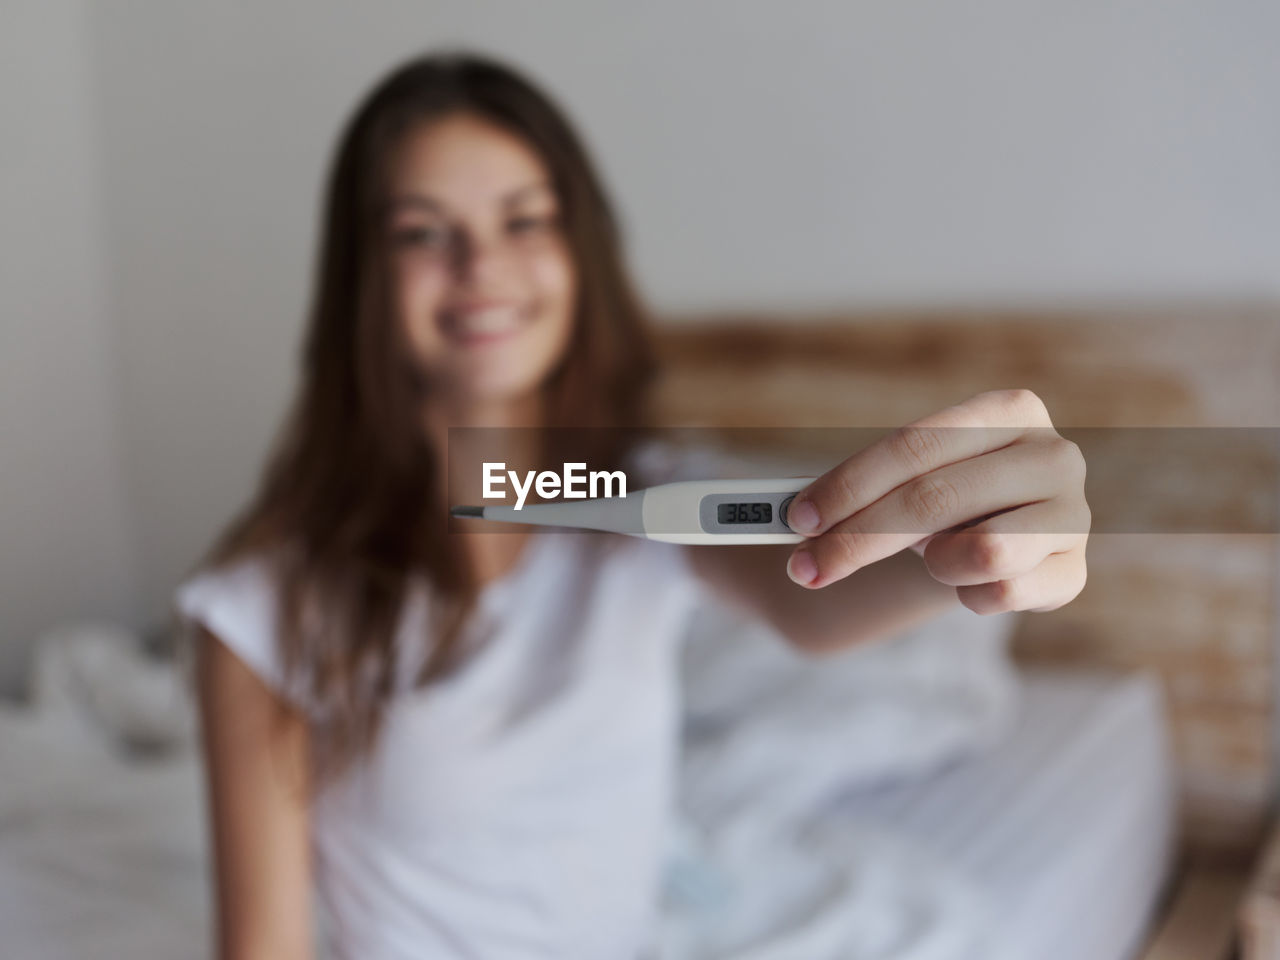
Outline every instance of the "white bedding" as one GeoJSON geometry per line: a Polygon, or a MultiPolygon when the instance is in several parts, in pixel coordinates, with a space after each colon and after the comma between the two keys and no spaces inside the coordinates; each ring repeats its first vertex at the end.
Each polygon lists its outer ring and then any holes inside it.
{"type": "Polygon", "coordinates": [[[1133,955],[1152,916],[1170,866],[1176,826],[1174,767],[1157,684],[1150,676],[1043,672],[1024,675],[1022,716],[1012,736],[996,750],[921,782],[847,796],[837,806],[842,816],[906,837],[950,866],[979,881],[997,907],[1002,949],[989,960],[1119,960],[1133,955]]]}
{"type": "Polygon", "coordinates": [[[6,708],[0,711],[0,951],[5,957],[74,960],[94,957],[203,959],[209,955],[206,849],[199,770],[193,754],[176,761],[126,764],[105,753],[97,742],[75,737],[66,720],[6,708]]]}
{"type": "MultiPolygon", "coordinates": [[[[709,881],[705,865],[674,859],[663,931],[663,958],[879,958],[883,960],[1119,960],[1133,946],[1162,884],[1173,826],[1171,766],[1154,683],[1140,678],[1036,675],[1019,683],[1018,724],[999,743],[928,776],[885,789],[868,790],[863,766],[848,767],[856,788],[827,798],[818,816],[778,823],[780,794],[761,806],[776,822],[741,817],[716,839],[720,873],[709,881]],[[726,909],[728,890],[747,911],[726,909]]],[[[124,764],[62,717],[6,710],[0,712],[0,929],[6,956],[56,959],[122,955],[141,960],[209,957],[208,873],[199,770],[190,751],[175,760],[124,764]]],[[[797,780],[807,770],[829,787],[833,771],[791,759],[788,774],[807,803],[823,793],[797,780]]],[[[823,764],[838,756],[825,746],[823,764]]]]}
{"type": "MultiPolygon", "coordinates": [[[[970,960],[1119,960],[1131,956],[1147,927],[1167,875],[1175,832],[1174,785],[1158,685],[1147,676],[1118,674],[1034,673],[1022,675],[1017,720],[1003,740],[983,753],[898,785],[870,789],[860,782],[786,823],[775,818],[776,800],[739,808],[713,826],[684,814],[677,835],[673,901],[666,908],[664,960],[970,960]]],[[[789,780],[775,788],[790,797],[813,798],[817,792],[804,778],[829,788],[838,772],[791,759],[789,780]]],[[[797,739],[794,750],[803,757],[806,745],[797,739]]]]}

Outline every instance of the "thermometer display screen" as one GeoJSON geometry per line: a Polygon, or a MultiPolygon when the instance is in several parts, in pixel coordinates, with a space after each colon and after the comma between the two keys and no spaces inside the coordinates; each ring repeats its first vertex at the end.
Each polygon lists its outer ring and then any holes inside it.
{"type": "Polygon", "coordinates": [[[760,502],[738,503],[728,502],[717,504],[717,521],[721,524],[767,524],[772,522],[772,504],[768,502],[760,502]]]}

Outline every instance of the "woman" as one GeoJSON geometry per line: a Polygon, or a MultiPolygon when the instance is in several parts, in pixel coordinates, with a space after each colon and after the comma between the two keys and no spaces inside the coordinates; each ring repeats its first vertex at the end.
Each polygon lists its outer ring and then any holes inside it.
{"type": "Polygon", "coordinates": [[[177,610],[194,628],[216,871],[220,957],[311,957],[313,878],[335,952],[342,957],[637,957],[650,929],[674,739],[674,645],[700,584],[765,618],[801,649],[823,649],[901,630],[959,601],[979,612],[1056,608],[1082,589],[1087,519],[1080,452],[1054,432],[1042,403],[1025,390],[984,394],[895,432],[812,482],[788,515],[810,538],[800,547],[691,548],[614,536],[450,531],[446,502],[475,502],[476,464],[446,456],[450,427],[509,427],[522,456],[557,464],[550,426],[589,427],[591,469],[636,465],[646,431],[645,395],[654,367],[642,311],[625,274],[614,215],[577,135],[548,98],[511,69],[476,56],[427,55],[395,70],[367,96],[344,131],[331,169],[300,392],[257,495],[177,594],[177,610]]]}

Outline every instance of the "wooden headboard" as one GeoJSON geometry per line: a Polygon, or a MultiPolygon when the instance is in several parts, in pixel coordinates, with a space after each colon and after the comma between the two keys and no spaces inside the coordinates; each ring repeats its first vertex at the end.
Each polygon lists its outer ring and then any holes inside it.
{"type": "MultiPolygon", "coordinates": [[[[1059,427],[1280,427],[1280,304],[1185,304],[1174,307],[1095,307],[1033,311],[936,310],[810,315],[695,316],[665,317],[657,332],[665,372],[655,398],[660,423],[714,428],[728,446],[757,444],[758,427],[894,427],[990,388],[1028,387],[1042,397],[1059,427]]],[[[1056,612],[1021,615],[1014,655],[1026,662],[1149,668],[1163,679],[1179,767],[1186,851],[1194,858],[1232,860],[1251,855],[1270,809],[1277,766],[1273,741],[1277,638],[1278,537],[1266,532],[1094,533],[1088,551],[1090,578],[1082,595],[1056,612]]],[[[1223,470],[1197,473],[1202,494],[1227,508],[1239,498],[1258,500],[1258,474],[1229,463],[1223,470]]],[[[838,431],[796,431],[796,437],[838,435],[838,431]]],[[[851,451],[806,451],[833,454],[832,465],[851,451]]]]}

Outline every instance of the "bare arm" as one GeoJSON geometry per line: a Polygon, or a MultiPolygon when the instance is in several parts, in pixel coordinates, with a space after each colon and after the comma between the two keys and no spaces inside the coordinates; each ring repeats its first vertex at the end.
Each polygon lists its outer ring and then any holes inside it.
{"type": "Polygon", "coordinates": [[[802,652],[818,654],[893,635],[937,616],[959,602],[954,588],[932,579],[920,557],[909,549],[866,567],[820,590],[812,590],[792,582],[785,569],[794,544],[755,546],[686,546],[692,568],[720,597],[765,619],[802,652]]]}
{"type": "Polygon", "coordinates": [[[311,914],[308,810],[304,792],[308,733],[305,721],[294,712],[280,722],[274,693],[214,635],[201,627],[198,632],[198,692],[216,877],[218,960],[255,960],[268,957],[301,960],[313,957],[311,914]]]}

